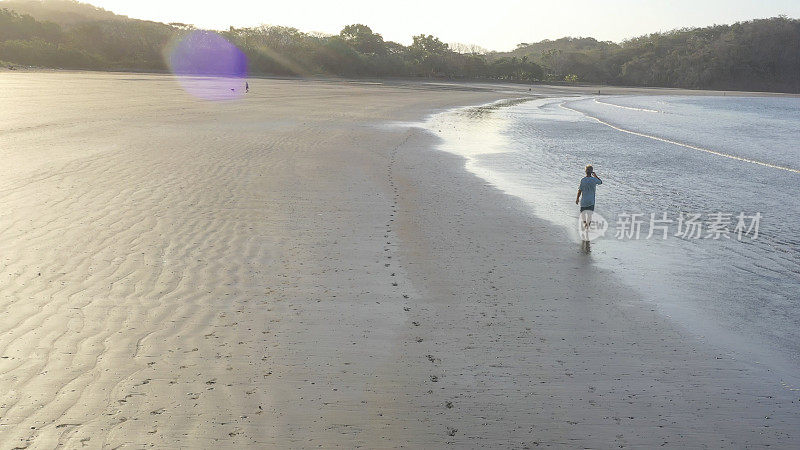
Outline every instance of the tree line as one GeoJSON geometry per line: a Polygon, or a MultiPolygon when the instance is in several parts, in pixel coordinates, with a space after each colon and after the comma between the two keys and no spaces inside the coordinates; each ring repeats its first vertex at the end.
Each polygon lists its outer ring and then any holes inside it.
{"type": "MultiPolygon", "coordinates": [[[[458,46],[473,51],[459,52],[433,35],[416,35],[408,46],[388,41],[365,24],[346,25],[337,36],[303,32],[293,27],[265,26],[230,29],[219,34],[235,45],[248,57],[248,72],[252,75],[374,77],[409,77],[458,80],[497,80],[517,82],[578,82],[619,85],[741,90],[800,92],[800,20],[776,17],[702,28],[688,28],[638,37],[618,43],[598,41],[591,38],[567,38],[520,44],[511,52],[479,52],[477,47],[458,46]]],[[[0,10],[0,62],[54,68],[101,70],[168,71],[164,54],[172,43],[195,30],[193,26],[180,23],[169,24],[131,19],[77,2],[60,2],[62,7],[71,5],[96,12],[79,21],[77,13],[46,16],[53,21],[7,8],[0,10]],[[70,18],[56,24],[60,16],[70,18]]]]}

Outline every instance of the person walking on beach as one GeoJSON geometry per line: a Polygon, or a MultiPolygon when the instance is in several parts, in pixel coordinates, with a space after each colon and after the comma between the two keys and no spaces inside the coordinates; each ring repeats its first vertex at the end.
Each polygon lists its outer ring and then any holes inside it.
{"type": "Polygon", "coordinates": [[[602,181],[593,170],[593,165],[586,165],[585,170],[586,176],[581,179],[575,203],[580,205],[581,220],[583,225],[582,236],[588,239],[587,235],[591,221],[592,210],[594,212],[596,186],[602,184],[602,181]]]}

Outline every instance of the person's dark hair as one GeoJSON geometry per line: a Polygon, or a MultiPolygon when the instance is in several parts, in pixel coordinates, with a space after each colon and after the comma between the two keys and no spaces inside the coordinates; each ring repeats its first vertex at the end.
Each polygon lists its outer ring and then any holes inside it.
{"type": "Polygon", "coordinates": [[[585,168],[586,177],[587,176],[591,176],[591,175],[593,171],[593,166],[591,165],[587,165],[585,168]]]}

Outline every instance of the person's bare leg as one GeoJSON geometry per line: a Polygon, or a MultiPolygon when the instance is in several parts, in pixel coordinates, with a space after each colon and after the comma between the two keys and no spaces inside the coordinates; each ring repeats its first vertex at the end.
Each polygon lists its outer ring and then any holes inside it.
{"type": "Polygon", "coordinates": [[[588,240],[587,214],[587,210],[586,212],[585,210],[580,212],[581,227],[580,228],[580,234],[582,241],[584,241],[588,240]]]}

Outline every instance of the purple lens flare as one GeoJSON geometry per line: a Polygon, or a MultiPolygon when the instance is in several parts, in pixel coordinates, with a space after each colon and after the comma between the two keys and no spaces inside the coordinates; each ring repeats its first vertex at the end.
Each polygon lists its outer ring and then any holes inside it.
{"type": "Polygon", "coordinates": [[[247,74],[247,56],[234,45],[218,34],[210,31],[193,31],[180,39],[173,47],[169,55],[169,65],[172,72],[178,79],[181,85],[187,92],[196,97],[208,100],[222,100],[239,98],[245,94],[245,81],[247,74]]]}

